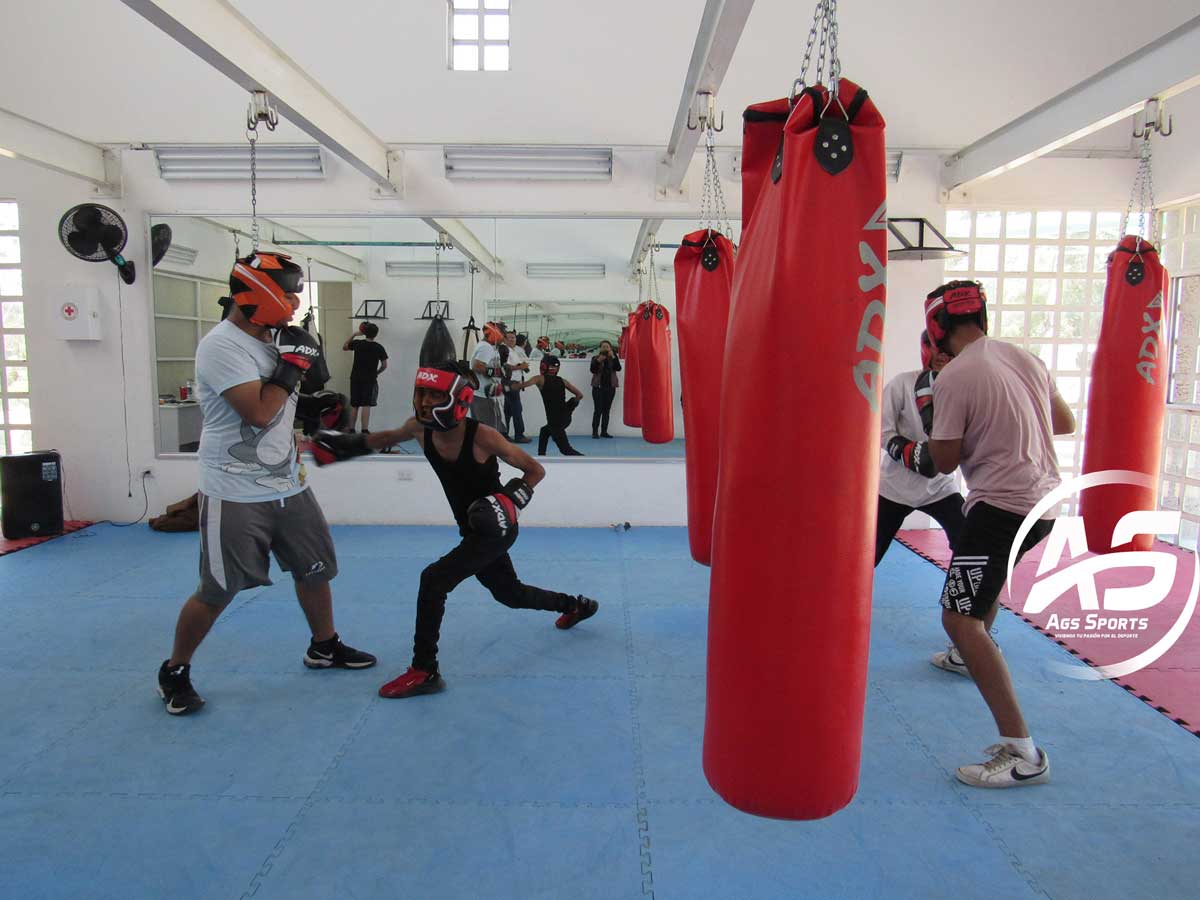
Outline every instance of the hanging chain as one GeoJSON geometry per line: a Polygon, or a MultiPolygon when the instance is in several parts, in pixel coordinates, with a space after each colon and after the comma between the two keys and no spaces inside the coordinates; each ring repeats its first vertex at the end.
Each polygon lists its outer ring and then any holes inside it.
{"type": "Polygon", "coordinates": [[[813,20],[807,40],[803,58],[800,77],[794,80],[791,97],[793,105],[795,99],[807,86],[806,80],[811,61],[812,51],[818,35],[818,29],[821,23],[821,15],[825,0],[820,0],[814,12],[813,20]]]}
{"type": "Polygon", "coordinates": [[[250,176],[251,198],[251,225],[252,253],[257,253],[259,245],[259,228],[256,211],[257,202],[256,189],[256,157],[257,127],[247,131],[247,136],[250,146],[250,176]]]}
{"type": "Polygon", "coordinates": [[[719,169],[716,157],[715,130],[710,126],[706,132],[705,165],[701,203],[701,227],[708,230],[722,232],[732,241],[733,235],[731,223],[729,219],[720,179],[719,169]]]}
{"type": "Polygon", "coordinates": [[[474,317],[474,303],[475,281],[475,275],[478,269],[472,262],[470,265],[470,317],[472,321],[474,317]]]}
{"type": "Polygon", "coordinates": [[[837,0],[826,0],[826,21],[829,38],[829,63],[828,82],[831,94],[838,98],[838,85],[841,71],[838,47],[837,0]]]}
{"type": "Polygon", "coordinates": [[[435,300],[440,301],[440,266],[441,244],[440,234],[438,240],[435,246],[435,300]]]}
{"type": "Polygon", "coordinates": [[[649,288],[651,292],[648,299],[656,303],[661,303],[657,281],[657,267],[656,254],[658,250],[658,246],[656,242],[650,249],[649,256],[650,271],[649,280],[649,288]]]}
{"type": "Polygon", "coordinates": [[[274,131],[278,123],[278,114],[268,94],[264,91],[252,91],[246,118],[247,137],[250,147],[251,226],[252,252],[257,253],[260,241],[259,227],[257,217],[257,192],[256,145],[258,138],[258,127],[260,123],[265,124],[269,131],[274,131]]]}
{"type": "Polygon", "coordinates": [[[825,84],[829,87],[832,96],[836,97],[841,68],[838,47],[837,0],[818,0],[814,11],[813,20],[807,40],[802,63],[800,76],[794,80],[790,99],[793,106],[797,98],[808,85],[825,84]],[[809,79],[809,69],[812,63],[814,44],[817,48],[816,68],[810,83],[809,79]]]}
{"type": "Polygon", "coordinates": [[[1122,229],[1124,234],[1128,234],[1133,213],[1136,195],[1138,206],[1138,231],[1141,236],[1156,246],[1158,235],[1158,221],[1154,214],[1155,202],[1152,174],[1152,151],[1149,138],[1149,131],[1142,140],[1137,171],[1133,183],[1122,229]]]}

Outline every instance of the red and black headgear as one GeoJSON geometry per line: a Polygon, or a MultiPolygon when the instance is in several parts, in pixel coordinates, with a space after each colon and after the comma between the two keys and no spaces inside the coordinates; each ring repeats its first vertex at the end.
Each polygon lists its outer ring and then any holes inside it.
{"type": "Polygon", "coordinates": [[[236,261],[229,279],[231,297],[252,324],[274,328],[285,324],[293,315],[293,305],[286,295],[300,293],[304,286],[304,269],[291,261],[289,256],[279,253],[255,252],[236,261]]]}
{"type": "Polygon", "coordinates": [[[922,369],[930,369],[935,353],[935,349],[932,344],[927,330],[922,330],[920,337],[920,352],[922,369]]]}
{"type": "Polygon", "coordinates": [[[461,423],[467,416],[474,394],[474,388],[469,377],[456,370],[428,367],[422,367],[417,370],[414,384],[415,390],[424,389],[443,392],[448,395],[446,401],[434,407],[432,411],[432,421],[426,422],[422,419],[414,390],[414,411],[421,422],[438,431],[449,431],[461,423]]]}
{"type": "Polygon", "coordinates": [[[504,341],[504,329],[494,322],[489,322],[484,325],[482,336],[485,341],[496,346],[504,341]]]}
{"type": "Polygon", "coordinates": [[[552,371],[557,372],[560,367],[560,361],[558,357],[552,354],[542,356],[540,364],[540,371],[542,375],[548,374],[552,371]]]}
{"type": "Polygon", "coordinates": [[[935,347],[948,352],[944,342],[949,333],[950,317],[975,315],[981,329],[987,333],[986,297],[981,284],[975,281],[951,281],[939,287],[928,295],[925,304],[926,331],[935,347]]]}

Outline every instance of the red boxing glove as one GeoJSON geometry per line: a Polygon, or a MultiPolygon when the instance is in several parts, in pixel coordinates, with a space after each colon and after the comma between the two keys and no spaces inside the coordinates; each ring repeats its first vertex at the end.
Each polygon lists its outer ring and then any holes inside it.
{"type": "Polygon", "coordinates": [[[917,409],[921,419],[924,430],[927,436],[931,436],[933,420],[933,385],[938,373],[928,369],[921,372],[915,384],[915,395],[917,409]]]}
{"type": "Polygon", "coordinates": [[[468,507],[468,524],[472,532],[483,537],[500,538],[507,536],[508,532],[517,525],[520,509],[524,508],[532,497],[532,488],[522,479],[516,478],[509,481],[501,491],[478,499],[468,507]]]}
{"type": "Polygon", "coordinates": [[[348,434],[330,430],[318,430],[307,442],[307,448],[312,452],[314,460],[319,467],[372,452],[367,443],[367,435],[360,433],[348,434]]]}

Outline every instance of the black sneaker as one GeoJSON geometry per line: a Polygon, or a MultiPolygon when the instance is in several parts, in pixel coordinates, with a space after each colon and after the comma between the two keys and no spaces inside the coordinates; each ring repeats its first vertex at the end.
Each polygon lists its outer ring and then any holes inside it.
{"type": "Polygon", "coordinates": [[[304,665],[311,669],[345,668],[350,669],[362,669],[374,666],[377,661],[376,657],[370,654],[345,645],[336,633],[331,639],[320,643],[312,641],[303,658],[304,665]]]}
{"type": "Polygon", "coordinates": [[[205,705],[205,700],[197,694],[190,681],[190,664],[182,664],[168,669],[169,660],[165,660],[160,668],[158,675],[158,690],[166,706],[166,711],[172,715],[185,715],[196,711],[205,705]]]}
{"type": "Polygon", "coordinates": [[[579,622],[592,616],[598,611],[599,603],[592,599],[580,595],[576,598],[576,607],[574,611],[562,614],[555,622],[556,627],[563,630],[571,628],[579,622]]]}

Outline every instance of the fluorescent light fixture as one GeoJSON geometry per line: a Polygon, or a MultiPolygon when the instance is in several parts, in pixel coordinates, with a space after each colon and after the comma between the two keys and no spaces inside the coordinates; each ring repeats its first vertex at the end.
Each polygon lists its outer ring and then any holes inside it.
{"type": "Polygon", "coordinates": [[[390,277],[422,277],[433,278],[439,276],[445,278],[449,277],[453,278],[466,277],[466,263],[462,261],[441,262],[438,266],[432,261],[421,261],[385,261],[385,274],[390,277]]]}
{"type": "MultiPolygon", "coordinates": [[[[165,180],[216,180],[235,181],[248,180],[250,176],[249,144],[219,145],[153,145],[153,146],[160,176],[165,180]]],[[[276,180],[299,179],[325,179],[325,174],[321,149],[318,145],[269,145],[260,143],[256,149],[256,173],[258,178],[276,180]]]]}
{"type": "Polygon", "coordinates": [[[888,150],[886,153],[886,176],[887,180],[894,183],[899,181],[903,155],[903,151],[897,150],[888,150]]]}
{"type": "Polygon", "coordinates": [[[515,180],[612,181],[613,153],[611,148],[552,147],[478,145],[445,146],[444,155],[446,178],[458,180],[515,180]]]}
{"type": "Polygon", "coordinates": [[[527,263],[526,268],[526,277],[531,278],[554,279],[603,279],[606,274],[605,264],[601,263],[527,263]]]}
{"type": "Polygon", "coordinates": [[[189,267],[194,264],[198,254],[197,250],[183,245],[173,244],[168,249],[163,256],[162,262],[169,263],[176,266],[189,267]]]}

